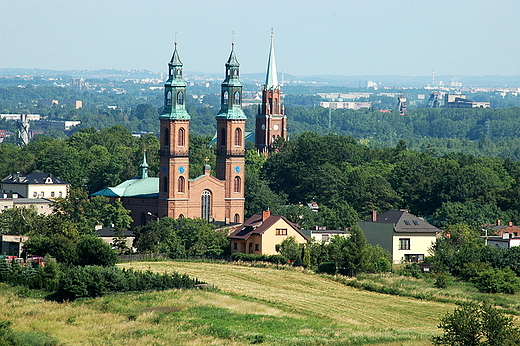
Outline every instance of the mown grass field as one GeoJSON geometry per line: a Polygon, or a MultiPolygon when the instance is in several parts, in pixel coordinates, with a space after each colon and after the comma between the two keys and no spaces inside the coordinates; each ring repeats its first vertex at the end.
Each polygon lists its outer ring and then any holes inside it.
{"type": "Polygon", "coordinates": [[[428,336],[439,332],[437,325],[441,316],[454,309],[455,305],[356,290],[318,275],[291,270],[240,266],[229,264],[166,261],[162,262],[137,262],[121,264],[120,267],[161,272],[178,271],[215,285],[215,290],[174,290],[159,292],[125,293],[61,304],[29,296],[27,289],[0,285],[0,319],[13,321],[13,330],[23,332],[36,332],[49,335],[64,345],[243,345],[247,344],[280,345],[381,345],[394,346],[429,345],[428,336]]]}

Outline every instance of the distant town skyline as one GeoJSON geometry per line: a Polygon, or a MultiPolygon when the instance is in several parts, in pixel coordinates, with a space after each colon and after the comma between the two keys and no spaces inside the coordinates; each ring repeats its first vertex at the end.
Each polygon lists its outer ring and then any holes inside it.
{"type": "Polygon", "coordinates": [[[513,76],[520,75],[520,48],[517,37],[520,27],[520,2],[516,0],[478,1],[463,0],[455,2],[444,0],[434,2],[373,0],[357,1],[324,0],[319,2],[309,0],[270,2],[211,0],[188,2],[157,0],[146,2],[133,0],[79,1],[50,0],[43,2],[24,0],[12,1],[0,0],[0,68],[32,68],[66,70],[107,69],[165,71],[173,50],[176,31],[179,52],[186,71],[209,73],[224,73],[224,64],[229,55],[234,30],[235,51],[243,73],[260,73],[265,71],[268,57],[271,29],[274,28],[275,48],[278,71],[294,75],[385,75],[428,76],[434,71],[439,75],[496,75],[513,76]]]}

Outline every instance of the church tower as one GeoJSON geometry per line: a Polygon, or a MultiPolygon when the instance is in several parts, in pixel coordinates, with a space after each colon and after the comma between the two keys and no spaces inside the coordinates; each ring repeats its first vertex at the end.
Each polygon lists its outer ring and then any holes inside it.
{"type": "Polygon", "coordinates": [[[266,81],[262,93],[262,103],[259,107],[256,119],[255,144],[258,151],[262,153],[268,153],[273,150],[273,145],[278,137],[287,138],[287,119],[285,115],[284,108],[281,104],[281,92],[280,85],[278,81],[276,67],[274,51],[274,37],[271,33],[271,42],[267,68],[266,81]]]}
{"type": "Polygon", "coordinates": [[[168,65],[169,71],[168,79],[164,86],[164,107],[162,113],[159,117],[160,123],[160,161],[159,186],[158,217],[168,216],[174,218],[185,217],[188,211],[189,191],[188,187],[189,169],[189,128],[190,116],[185,109],[186,85],[182,76],[182,65],[177,49],[176,41],[173,55],[168,65]]]}
{"type": "Polygon", "coordinates": [[[232,50],[226,65],[226,75],[225,79],[221,85],[221,108],[216,117],[217,123],[216,164],[216,177],[220,180],[225,182],[224,200],[225,202],[225,221],[238,223],[243,222],[244,210],[244,176],[245,154],[245,127],[246,117],[242,109],[242,85],[239,79],[239,64],[236,58],[234,50],[234,43],[232,43],[232,50]]]}

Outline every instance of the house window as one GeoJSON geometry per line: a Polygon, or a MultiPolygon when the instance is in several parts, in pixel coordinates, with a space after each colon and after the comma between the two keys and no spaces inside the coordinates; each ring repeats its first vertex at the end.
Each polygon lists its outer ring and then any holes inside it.
{"type": "Polygon", "coordinates": [[[233,249],[236,250],[238,249],[238,244],[239,243],[235,242],[233,244],[233,249]]]}
{"type": "Polygon", "coordinates": [[[278,235],[287,235],[287,229],[276,229],[275,234],[278,235]]]}
{"type": "Polygon", "coordinates": [[[180,128],[178,132],[178,146],[181,147],[185,146],[185,130],[184,128],[180,128]]]}
{"type": "Polygon", "coordinates": [[[234,179],[234,192],[237,193],[241,192],[241,181],[240,177],[236,176],[234,179]]]}
{"type": "Polygon", "coordinates": [[[43,198],[45,194],[44,195],[44,191],[41,192],[41,197],[43,198]]]}
{"type": "Polygon", "coordinates": [[[241,146],[242,144],[242,132],[240,128],[236,128],[235,131],[234,145],[237,146],[241,146]]]}
{"type": "Polygon", "coordinates": [[[59,191],[59,197],[62,197],[62,191],[59,191]]]}
{"type": "Polygon", "coordinates": [[[411,221],[413,222],[413,224],[418,226],[419,224],[419,222],[415,220],[411,221]]]}
{"type": "Polygon", "coordinates": [[[185,191],[185,178],[182,176],[178,178],[178,193],[184,193],[185,191]]]}
{"type": "Polygon", "coordinates": [[[166,177],[163,177],[163,192],[168,192],[168,177],[164,176],[166,177]]]}
{"type": "Polygon", "coordinates": [[[170,136],[170,132],[168,128],[167,127],[164,131],[164,138],[163,145],[165,146],[169,146],[170,136]]]}
{"type": "Polygon", "coordinates": [[[209,190],[205,190],[202,192],[201,201],[201,218],[210,221],[211,209],[211,193],[209,190]]]}
{"type": "Polygon", "coordinates": [[[221,131],[220,145],[225,145],[226,143],[226,132],[225,128],[222,128],[221,131]]]}
{"type": "Polygon", "coordinates": [[[424,261],[424,254],[405,254],[404,258],[405,262],[411,262],[415,263],[424,261]]]}
{"type": "Polygon", "coordinates": [[[259,248],[259,244],[255,244],[255,251],[260,251],[259,248]]]}
{"type": "Polygon", "coordinates": [[[234,221],[235,223],[239,223],[240,221],[240,216],[238,213],[234,215],[234,221]]]}
{"type": "Polygon", "coordinates": [[[399,250],[410,250],[410,238],[400,238],[399,241],[399,250]]]}
{"type": "Polygon", "coordinates": [[[37,192],[33,192],[33,197],[37,197],[37,192]]]}
{"type": "Polygon", "coordinates": [[[404,223],[407,225],[411,225],[410,222],[411,221],[405,220],[404,219],[404,223]]]}
{"type": "Polygon", "coordinates": [[[51,193],[51,197],[55,197],[55,193],[53,190],[51,193]]]}

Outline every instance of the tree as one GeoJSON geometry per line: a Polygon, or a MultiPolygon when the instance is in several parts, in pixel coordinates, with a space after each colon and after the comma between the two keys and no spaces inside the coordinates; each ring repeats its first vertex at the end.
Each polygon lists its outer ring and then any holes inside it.
{"type": "Polygon", "coordinates": [[[452,312],[447,314],[442,318],[438,327],[443,329],[443,334],[432,338],[433,345],[460,346],[476,346],[480,345],[491,346],[511,346],[518,345],[520,341],[520,330],[513,324],[512,317],[506,315],[490,305],[486,304],[477,305],[473,304],[467,304],[457,308],[452,312]]]}
{"type": "Polygon", "coordinates": [[[300,244],[296,242],[295,237],[286,237],[282,242],[279,247],[280,254],[287,258],[291,262],[297,265],[302,265],[302,248],[300,244]]]}
{"type": "Polygon", "coordinates": [[[100,238],[94,235],[87,235],[80,238],[77,244],[77,252],[78,264],[83,266],[88,265],[113,266],[117,261],[117,254],[108,243],[105,242],[100,238]]]}

